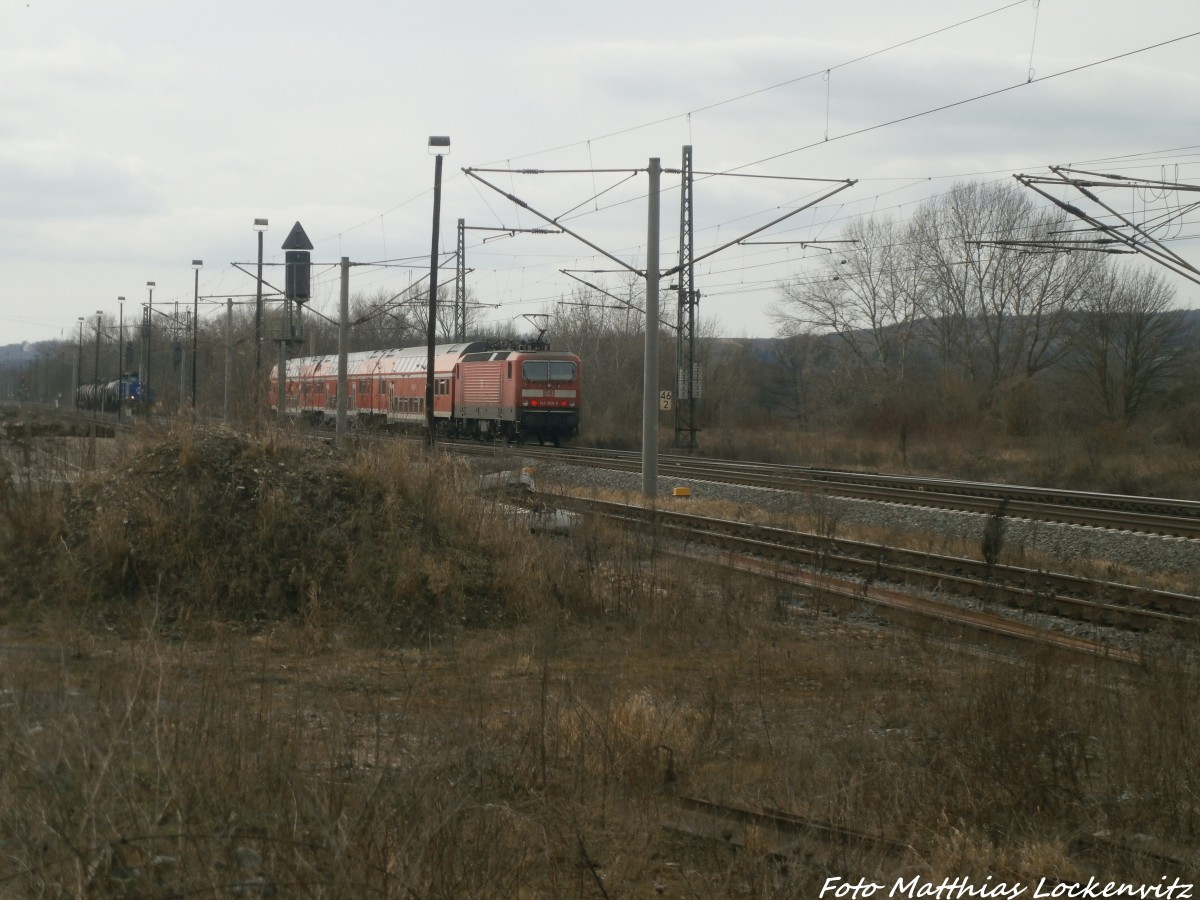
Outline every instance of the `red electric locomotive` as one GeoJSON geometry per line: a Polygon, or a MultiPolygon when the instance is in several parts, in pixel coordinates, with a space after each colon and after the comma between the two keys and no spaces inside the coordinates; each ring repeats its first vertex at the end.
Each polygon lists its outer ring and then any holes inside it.
{"type": "MultiPolygon", "coordinates": [[[[434,348],[434,418],[439,432],[455,436],[558,443],[578,434],[581,414],[581,361],[575,354],[537,349],[523,349],[490,341],[439,345],[434,348]]],[[[425,428],[425,404],[427,350],[425,346],[347,354],[347,411],[356,422],[398,427],[425,428]]],[[[285,413],[318,421],[335,416],[337,403],[337,356],[296,358],[286,362],[285,413]]],[[[268,391],[273,410],[278,408],[278,366],[272,369],[268,391]]]]}

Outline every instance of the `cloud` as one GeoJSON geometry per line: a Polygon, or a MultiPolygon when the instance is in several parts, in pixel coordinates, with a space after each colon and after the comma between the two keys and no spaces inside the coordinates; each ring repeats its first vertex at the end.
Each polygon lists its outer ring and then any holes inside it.
{"type": "Polygon", "coordinates": [[[111,158],[65,139],[56,141],[9,141],[0,146],[0,220],[30,220],[85,217],[105,219],[154,214],[166,208],[154,185],[155,178],[144,161],[136,158],[111,158]]]}
{"type": "MultiPolygon", "coordinates": [[[[696,169],[863,180],[820,210],[804,213],[775,230],[800,239],[833,235],[852,216],[914,203],[949,186],[948,175],[999,170],[998,179],[1034,167],[1195,143],[1183,100],[1199,89],[1194,40],[896,124],[874,127],[1026,79],[1031,57],[1039,77],[1196,30],[1195,0],[1161,0],[1157,16],[1133,16],[1113,0],[1070,0],[1014,6],[959,28],[956,20],[991,12],[994,3],[903,5],[866,0],[820,5],[764,0],[689,7],[621,0],[594,5],[465,1],[453,9],[349,0],[334,10],[313,0],[261,4],[216,0],[200,6],[148,0],[111,0],[105,3],[0,8],[0,248],[15,293],[73,323],[82,285],[103,295],[136,294],[146,279],[157,279],[164,298],[192,293],[191,257],[204,257],[211,291],[239,293],[247,276],[217,267],[254,256],[253,218],[269,216],[268,259],[294,220],[301,219],[325,262],[428,254],[433,160],[425,153],[428,134],[451,135],[443,201],[443,245],[451,245],[454,219],[473,225],[542,225],[531,214],[459,174],[458,167],[643,168],[650,156],[677,168],[681,144],[694,145],[696,169]],[[910,40],[902,47],[846,66],[838,65],[910,40]]],[[[626,174],[532,176],[495,174],[489,180],[555,216],[569,210],[581,234],[627,259],[642,258],[645,239],[645,176],[591,200],[626,174]]],[[[560,267],[610,268],[611,263],[573,239],[536,235],[483,243],[477,232],[468,237],[469,283],[485,302],[521,303],[571,290],[560,267]]],[[[776,180],[715,179],[696,186],[697,246],[710,246],[770,219],[807,196],[808,186],[776,180]]],[[[794,250],[730,250],[715,261],[738,316],[751,309],[750,282],[772,283],[755,254],[794,260],[794,250]]],[[[664,247],[677,241],[677,175],[663,179],[664,247]]],[[[408,269],[355,270],[374,286],[407,283],[408,269]]],[[[706,315],[720,308],[719,289],[705,284],[706,315]]]]}

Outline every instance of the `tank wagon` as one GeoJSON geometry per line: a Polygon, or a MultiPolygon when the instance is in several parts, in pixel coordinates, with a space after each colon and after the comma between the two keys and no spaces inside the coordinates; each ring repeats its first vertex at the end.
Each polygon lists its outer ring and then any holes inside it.
{"type": "MultiPolygon", "coordinates": [[[[434,420],[438,432],[451,436],[559,443],[578,434],[581,418],[581,360],[573,353],[484,342],[441,344],[434,348],[434,420]]],[[[347,359],[347,413],[356,424],[418,429],[427,426],[425,409],[427,346],[349,353],[347,359]]],[[[334,420],[337,404],[337,355],[289,359],[285,374],[285,414],[317,421],[334,420]]],[[[278,365],[271,370],[268,389],[271,408],[278,411],[278,365]]]]}
{"type": "Polygon", "coordinates": [[[91,382],[78,386],[76,394],[76,406],[82,410],[97,410],[107,412],[113,412],[117,410],[119,394],[121,404],[126,410],[136,412],[150,405],[151,399],[141,385],[137,372],[123,378],[105,382],[91,382]]]}

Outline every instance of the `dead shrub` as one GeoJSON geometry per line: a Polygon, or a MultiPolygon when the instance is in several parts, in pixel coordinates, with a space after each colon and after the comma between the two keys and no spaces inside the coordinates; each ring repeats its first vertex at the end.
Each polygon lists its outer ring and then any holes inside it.
{"type": "Polygon", "coordinates": [[[559,754],[594,777],[615,778],[630,786],[666,785],[676,781],[698,746],[704,725],[704,716],[689,705],[662,699],[646,689],[641,689],[602,705],[574,696],[556,701],[558,712],[551,741],[559,754]]]}
{"type": "Polygon", "coordinates": [[[483,624],[507,614],[497,585],[514,582],[510,533],[495,507],[480,503],[474,492],[464,488],[461,466],[444,456],[410,459],[404,445],[373,446],[344,454],[270,430],[258,439],[204,426],[178,426],[137,448],[123,471],[80,482],[61,507],[49,496],[33,505],[45,528],[31,528],[31,511],[24,511],[25,527],[9,530],[9,553],[38,552],[41,577],[57,571],[55,582],[44,591],[82,599],[108,618],[152,600],[167,621],[218,618],[256,622],[303,614],[312,598],[386,639],[414,640],[450,628],[483,624]],[[487,529],[480,521],[490,519],[501,526],[487,529]]]}

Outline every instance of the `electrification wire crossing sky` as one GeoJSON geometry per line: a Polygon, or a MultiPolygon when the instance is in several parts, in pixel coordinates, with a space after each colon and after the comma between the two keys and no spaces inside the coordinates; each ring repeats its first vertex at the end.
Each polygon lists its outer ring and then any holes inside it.
{"type": "MultiPolygon", "coordinates": [[[[451,28],[436,10],[388,8],[347,0],[335,16],[312,0],[299,0],[280,10],[214,0],[198,13],[144,0],[115,0],[101,6],[0,6],[0,77],[23,88],[0,95],[0,252],[11,300],[0,312],[0,343],[70,336],[78,316],[142,302],[145,282],[156,281],[155,304],[191,300],[191,258],[205,258],[200,294],[213,298],[247,292],[247,276],[227,263],[253,256],[253,219],[268,218],[267,263],[295,220],[317,236],[315,260],[378,261],[354,270],[354,292],[400,297],[418,280],[401,263],[427,249],[433,161],[425,152],[428,134],[450,134],[450,166],[580,170],[529,201],[560,216],[635,268],[643,257],[645,179],[603,177],[597,170],[643,168],[652,156],[672,168],[684,143],[692,145],[700,171],[858,181],[854,188],[780,222],[761,237],[794,243],[733,247],[699,267],[704,313],[723,332],[773,333],[766,310],[782,281],[813,276],[817,239],[833,240],[857,218],[874,214],[902,218],[961,178],[1003,179],[1081,160],[1151,179],[1176,166],[1180,182],[1200,181],[1194,124],[1174,100],[1200,89],[1200,9],[1190,0],[1159,0],[1153,16],[1133,14],[1115,0],[1028,0],[954,5],[858,0],[820,6],[775,0],[748,0],[733,8],[665,8],[614,0],[601,9],[556,7],[515,21],[505,5],[464,0],[451,28]]],[[[566,235],[524,233],[528,215],[458,176],[445,181],[443,237],[460,217],[472,228],[503,228],[512,235],[473,236],[466,249],[470,294],[501,324],[553,307],[580,286],[560,270],[598,268],[596,257],[566,235]]],[[[783,181],[697,177],[695,215],[697,256],[809,202],[812,196],[783,181]]],[[[336,280],[330,271],[314,280],[313,308],[329,316],[336,308],[336,280]]],[[[670,199],[679,186],[664,178],[664,249],[673,245],[670,199]]],[[[1195,228],[1187,222],[1175,238],[1180,254],[1194,253],[1195,228]]],[[[1176,302],[1195,306],[1196,294],[1183,292],[1176,302]]],[[[502,188],[520,194],[515,173],[502,188]]]]}

